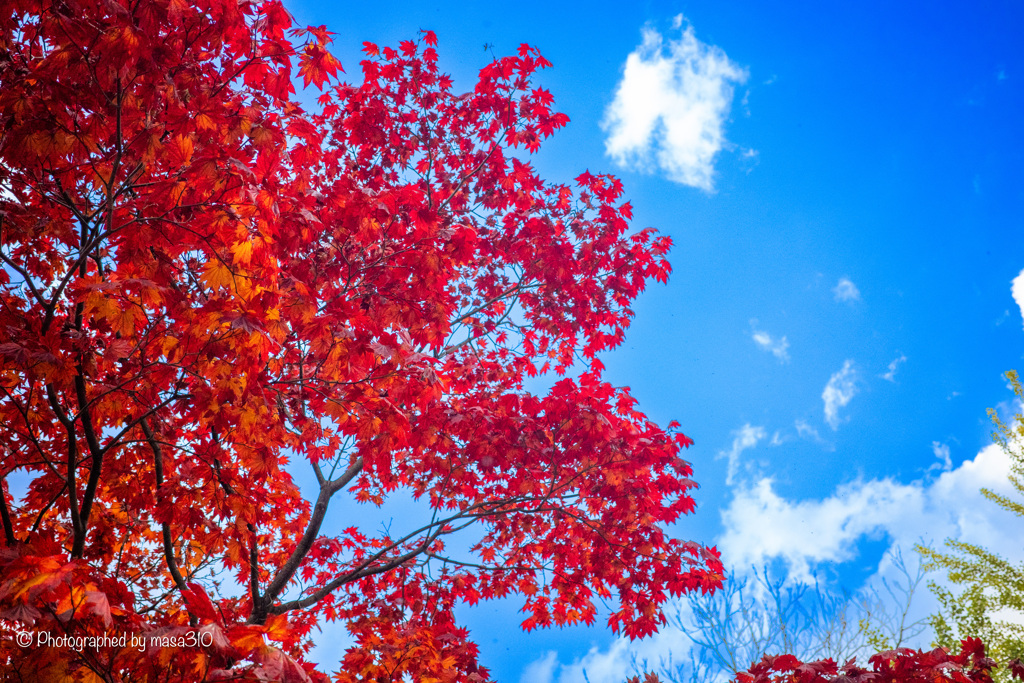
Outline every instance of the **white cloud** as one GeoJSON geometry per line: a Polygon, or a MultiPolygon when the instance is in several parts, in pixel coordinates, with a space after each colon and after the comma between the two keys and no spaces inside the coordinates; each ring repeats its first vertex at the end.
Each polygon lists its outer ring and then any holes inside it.
{"type": "Polygon", "coordinates": [[[1023,268],[1016,278],[1012,281],[1011,292],[1013,298],[1022,312],[1022,317],[1024,317],[1024,270],[1023,268]]]}
{"type": "Polygon", "coordinates": [[[696,39],[693,27],[680,15],[675,18],[674,29],[683,28],[680,39],[666,41],[658,31],[649,26],[642,29],[642,42],[627,58],[614,99],[606,110],[602,128],[607,132],[606,151],[619,165],[645,170],[659,168],[673,181],[710,192],[714,189],[714,159],[726,143],[723,128],[728,117],[734,94],[733,84],[745,83],[747,72],[729,59],[722,49],[696,39]]]}
{"type": "MultiPolygon", "coordinates": [[[[771,352],[779,361],[784,363],[789,361],[790,357],[788,353],[789,343],[785,335],[780,338],[773,338],[767,331],[752,329],[752,339],[761,349],[771,352]]],[[[756,321],[751,321],[752,326],[756,324],[756,321]]]]}
{"type": "Polygon", "coordinates": [[[692,645],[690,639],[678,628],[670,625],[664,627],[651,637],[640,640],[631,641],[622,637],[616,639],[605,650],[593,646],[584,657],[577,658],[570,664],[558,663],[556,652],[548,652],[528,665],[521,676],[521,683],[537,681],[544,683],[621,683],[634,674],[636,666],[643,669],[645,660],[653,666],[669,653],[675,658],[685,658],[692,645]]]}
{"type": "Polygon", "coordinates": [[[733,485],[739,466],[739,461],[742,451],[755,447],[760,440],[766,438],[766,432],[764,428],[759,426],[754,427],[748,423],[732,433],[734,437],[731,449],[727,451],[721,451],[716,455],[716,459],[727,458],[728,462],[726,485],[733,485]]]}
{"type": "Polygon", "coordinates": [[[543,656],[533,661],[524,668],[520,678],[521,683],[552,683],[555,669],[558,664],[557,651],[549,651],[543,656]]]}
{"type": "Polygon", "coordinates": [[[790,502],[775,492],[773,479],[763,478],[747,489],[739,489],[730,505],[722,514],[725,531],[718,544],[731,564],[737,566],[760,566],[773,558],[781,558],[787,563],[790,577],[798,581],[811,581],[813,565],[825,562],[842,562],[853,558],[855,539],[881,528],[893,507],[907,505],[903,499],[916,493],[889,480],[865,484],[860,482],[842,487],[831,497],[821,501],[815,500],[790,502]],[[751,538],[752,531],[759,535],[756,540],[751,538]]]}
{"type": "MultiPolygon", "coordinates": [[[[839,487],[829,496],[820,499],[790,500],[776,492],[773,480],[765,477],[750,485],[738,485],[733,500],[722,514],[724,531],[716,542],[726,565],[739,569],[763,566],[779,559],[786,565],[790,579],[812,584],[818,564],[854,560],[860,539],[885,537],[910,560],[910,548],[921,541],[940,549],[942,539],[952,538],[999,550],[1010,561],[1024,560],[1024,550],[1017,541],[1024,533],[1024,521],[983,498],[979,490],[984,487],[1004,495],[1013,495],[1009,481],[1010,459],[999,447],[991,445],[957,467],[934,478],[903,484],[892,479],[858,480],[839,487]]],[[[686,659],[693,644],[673,621],[649,639],[633,641],[620,637],[605,649],[595,647],[569,664],[560,664],[553,652],[544,653],[526,668],[520,683],[535,680],[548,683],[620,683],[634,673],[634,664],[657,663],[669,654],[678,662],[686,659]]],[[[891,553],[884,554],[872,581],[885,577],[896,579],[891,553]]],[[[682,614],[688,610],[685,598],[677,602],[682,614]]],[[[916,606],[914,619],[929,612],[916,606]]],[[[927,591],[922,591],[921,602],[929,602],[927,591]]]]}
{"type": "Polygon", "coordinates": [[[888,478],[854,482],[838,487],[833,494],[823,499],[787,500],[775,490],[773,479],[763,478],[749,486],[740,487],[722,517],[725,530],[717,543],[727,564],[735,566],[760,566],[774,559],[783,560],[794,580],[810,581],[815,564],[853,560],[857,542],[864,537],[888,537],[893,544],[907,549],[922,540],[937,543],[948,537],[999,549],[1020,548],[1015,542],[1024,532],[1024,522],[983,498],[979,491],[982,486],[1006,495],[1012,492],[1008,477],[1011,461],[1001,449],[992,444],[978,453],[976,457],[930,481],[903,484],[888,478]]]}
{"type": "Polygon", "coordinates": [[[907,360],[906,356],[901,353],[900,356],[889,363],[887,372],[880,376],[884,379],[891,382],[895,382],[895,376],[899,366],[907,360]]]}
{"type": "Polygon", "coordinates": [[[833,430],[837,429],[840,422],[839,409],[848,405],[857,392],[857,373],[851,360],[846,360],[842,368],[831,376],[822,394],[824,405],[825,420],[833,430]]]}
{"type": "Polygon", "coordinates": [[[841,277],[833,290],[834,296],[836,301],[841,302],[857,301],[861,300],[861,295],[859,290],[853,282],[847,277],[841,277]]]}
{"type": "Polygon", "coordinates": [[[932,447],[933,453],[940,463],[937,463],[944,471],[948,471],[952,469],[952,465],[951,454],[949,445],[936,441],[932,441],[932,447]]]}

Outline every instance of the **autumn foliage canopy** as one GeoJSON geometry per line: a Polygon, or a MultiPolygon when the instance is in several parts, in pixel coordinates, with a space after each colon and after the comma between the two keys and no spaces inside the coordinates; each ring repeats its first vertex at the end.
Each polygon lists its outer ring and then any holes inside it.
{"type": "Polygon", "coordinates": [[[393,49],[366,44],[360,84],[344,81],[324,27],[296,30],[280,2],[239,0],[2,0],[0,15],[0,602],[0,679],[7,681],[327,680],[305,659],[318,623],[342,621],[354,642],[340,657],[336,681],[481,681],[489,678],[453,611],[460,604],[513,595],[522,603],[525,629],[594,621],[597,600],[610,604],[609,626],[631,638],[652,633],[663,621],[661,606],[669,596],[720,586],[722,567],[715,550],[671,538],[667,526],[693,510],[686,435],[650,423],[628,392],[604,382],[598,354],[622,342],[634,299],[651,279],[666,280],[668,238],[631,227],[619,180],[585,172],[570,186],[541,180],[527,159],[566,119],[532,78],[548,63],[529,45],[484,67],[473,90],[459,95],[438,67],[433,33],[393,49]],[[423,512],[387,527],[360,522],[389,499],[423,512]],[[81,648],[22,646],[14,636],[27,632],[80,639],[81,648]],[[144,651],[97,639],[106,634],[155,638],[144,651]],[[294,78],[320,90],[315,108],[297,104],[294,78]]]}

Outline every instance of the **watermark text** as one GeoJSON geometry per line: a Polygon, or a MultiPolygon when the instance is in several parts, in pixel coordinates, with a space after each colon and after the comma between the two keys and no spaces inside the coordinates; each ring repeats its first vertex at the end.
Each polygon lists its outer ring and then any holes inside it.
{"type": "Polygon", "coordinates": [[[78,652],[110,648],[119,649],[135,649],[143,653],[149,648],[196,648],[213,646],[214,636],[212,632],[199,630],[174,633],[150,634],[131,634],[125,633],[82,636],[81,635],[55,634],[45,631],[16,631],[14,640],[21,648],[41,647],[71,650],[78,652]]]}

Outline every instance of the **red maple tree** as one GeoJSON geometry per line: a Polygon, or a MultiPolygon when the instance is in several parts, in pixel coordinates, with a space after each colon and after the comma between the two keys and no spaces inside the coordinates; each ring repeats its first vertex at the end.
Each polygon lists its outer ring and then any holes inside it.
{"type": "Polygon", "coordinates": [[[638,411],[628,391],[605,383],[597,354],[622,342],[634,300],[650,279],[666,280],[669,240],[649,229],[632,232],[618,179],[584,172],[572,186],[541,180],[527,158],[566,119],[531,77],[548,63],[529,45],[484,67],[472,92],[459,95],[438,67],[433,33],[391,49],[366,44],[360,85],[341,83],[325,27],[297,30],[275,0],[2,0],[0,15],[0,595],[0,679],[75,681],[323,680],[305,659],[316,624],[343,621],[356,642],[344,655],[337,681],[481,681],[489,677],[452,612],[457,604],[521,595],[526,628],[595,621],[595,600],[611,602],[609,625],[630,637],[648,635],[663,622],[661,606],[670,595],[720,586],[722,570],[716,550],[670,538],[667,526],[693,510],[691,468],[679,454],[690,442],[674,424],[663,430],[638,411]],[[386,532],[358,526],[354,504],[377,505],[394,496],[418,500],[426,516],[386,532]],[[316,112],[305,111],[293,98],[295,75],[323,92],[316,112]],[[560,377],[546,392],[528,389],[527,379],[548,372],[560,377]],[[309,471],[317,485],[302,491],[292,474],[309,471]],[[328,509],[342,509],[342,522],[325,525],[328,509]],[[145,649],[115,639],[145,638],[145,649]]]}

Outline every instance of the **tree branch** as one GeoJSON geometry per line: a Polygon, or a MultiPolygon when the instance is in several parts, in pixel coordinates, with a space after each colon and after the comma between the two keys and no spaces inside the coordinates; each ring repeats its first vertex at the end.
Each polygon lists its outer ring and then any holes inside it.
{"type": "MultiPolygon", "coordinates": [[[[180,592],[186,591],[188,587],[177,565],[169,522],[161,522],[161,532],[164,555],[168,570],[174,583],[180,592]]],[[[158,505],[162,496],[163,476],[163,455],[161,446],[150,426],[146,418],[138,421],[154,456],[154,468],[157,490],[158,505]]],[[[198,624],[198,620],[185,606],[189,616],[190,625],[194,627],[198,624]]]]}
{"type": "Polygon", "coordinates": [[[254,608],[248,622],[262,624],[269,614],[269,607],[292,578],[318,536],[332,496],[351,481],[362,470],[364,463],[363,458],[359,456],[340,477],[322,484],[309,521],[305,531],[288,560],[282,565],[266,588],[262,597],[258,600],[254,598],[254,608]]]}
{"type": "Polygon", "coordinates": [[[0,476],[0,520],[2,520],[3,527],[6,545],[9,547],[15,546],[16,542],[9,510],[7,503],[6,484],[6,476],[0,476]]]}
{"type": "Polygon", "coordinates": [[[59,421],[65,429],[68,441],[67,452],[67,469],[65,483],[68,491],[69,501],[69,511],[72,521],[72,525],[76,541],[80,535],[84,538],[84,530],[77,502],[76,476],[77,460],[77,437],[74,423],[70,420],[60,404],[52,384],[46,384],[48,402],[59,421]]]}

